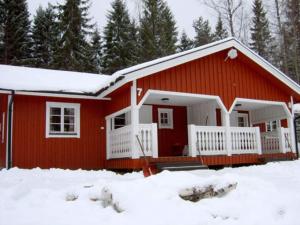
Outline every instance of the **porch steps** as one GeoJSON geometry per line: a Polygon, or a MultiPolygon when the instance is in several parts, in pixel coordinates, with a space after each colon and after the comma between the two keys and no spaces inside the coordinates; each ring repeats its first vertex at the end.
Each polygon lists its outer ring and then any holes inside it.
{"type": "Polygon", "coordinates": [[[156,164],[155,162],[155,167],[156,167],[158,171],[168,170],[169,171],[186,171],[203,169],[207,169],[209,168],[205,165],[203,165],[199,162],[157,162],[156,164]]]}

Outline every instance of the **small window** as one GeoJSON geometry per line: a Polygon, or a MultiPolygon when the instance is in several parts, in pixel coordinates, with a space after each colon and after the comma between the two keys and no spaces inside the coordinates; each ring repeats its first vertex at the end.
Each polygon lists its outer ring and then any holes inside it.
{"type": "Polygon", "coordinates": [[[238,127],[246,127],[250,126],[248,124],[248,114],[244,113],[238,113],[237,122],[238,127]]]}
{"type": "Polygon", "coordinates": [[[276,120],[272,120],[274,121],[270,121],[266,122],[266,131],[269,132],[277,130],[280,126],[280,121],[276,120]]]}
{"type": "Polygon", "coordinates": [[[62,103],[51,102],[47,102],[46,107],[46,137],[80,137],[80,104],[62,103]]]}
{"type": "Polygon", "coordinates": [[[173,129],[173,109],[161,108],[159,108],[158,111],[158,116],[159,128],[162,129],[173,129]]]}
{"type": "Polygon", "coordinates": [[[130,114],[131,116],[130,112],[126,112],[128,113],[124,113],[114,117],[114,118],[111,119],[111,125],[112,129],[116,129],[121,128],[130,124],[130,114]]]}

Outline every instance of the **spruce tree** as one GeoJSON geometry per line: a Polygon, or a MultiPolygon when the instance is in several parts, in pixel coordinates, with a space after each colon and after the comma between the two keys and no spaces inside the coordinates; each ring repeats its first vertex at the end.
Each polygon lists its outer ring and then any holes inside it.
{"type": "Polygon", "coordinates": [[[178,47],[178,51],[181,52],[188,50],[193,48],[194,44],[192,40],[188,37],[185,31],[183,31],[181,36],[180,39],[180,43],[178,47]]]}
{"type": "Polygon", "coordinates": [[[38,8],[34,17],[33,25],[32,29],[33,51],[32,56],[33,54],[33,66],[43,68],[49,68],[53,67],[54,60],[53,57],[54,53],[57,49],[58,39],[59,37],[58,24],[56,20],[57,16],[54,9],[52,5],[48,5],[48,6],[45,10],[41,7],[38,8]]]}
{"type": "Polygon", "coordinates": [[[102,50],[102,46],[101,37],[99,32],[97,28],[96,28],[93,33],[91,39],[91,53],[90,51],[91,56],[90,57],[92,61],[91,62],[91,68],[89,72],[96,73],[100,73],[101,69],[102,50]]]}
{"type": "Polygon", "coordinates": [[[219,15],[217,23],[215,29],[214,36],[213,34],[214,38],[214,42],[215,41],[221,40],[228,37],[228,34],[226,29],[225,29],[220,15],[219,15]]]}
{"type": "Polygon", "coordinates": [[[140,23],[140,27],[141,49],[142,47],[141,56],[141,61],[147,61],[161,57],[167,55],[174,53],[176,49],[177,33],[176,28],[175,21],[171,12],[168,6],[165,1],[161,0],[144,0],[144,7],[143,12],[140,23]]]}
{"type": "Polygon", "coordinates": [[[2,0],[0,0],[0,63],[3,62],[4,58],[4,28],[5,14],[4,1],[2,0]]]}
{"type": "Polygon", "coordinates": [[[272,39],[270,32],[268,18],[267,20],[266,12],[263,7],[262,2],[261,0],[254,0],[254,4],[252,9],[254,15],[252,19],[252,27],[250,28],[251,32],[251,38],[252,42],[250,43],[250,47],[260,55],[264,58],[269,59],[271,55],[270,55],[272,39]]]}
{"type": "Polygon", "coordinates": [[[58,6],[59,12],[59,24],[60,38],[58,42],[58,48],[55,54],[55,63],[54,65],[56,69],[62,69],[66,70],[75,71],[85,72],[91,69],[91,65],[90,50],[90,46],[87,40],[87,36],[91,34],[91,31],[93,27],[90,23],[90,19],[88,16],[89,4],[89,0],[66,0],[64,4],[58,6]]]}
{"type": "Polygon", "coordinates": [[[194,39],[194,41],[195,47],[196,47],[207,44],[213,42],[213,35],[211,31],[211,28],[209,24],[208,20],[203,20],[202,16],[201,18],[200,16],[195,22],[194,20],[193,26],[195,30],[196,35],[194,39]]]}
{"type": "Polygon", "coordinates": [[[4,54],[3,59],[3,63],[8,64],[13,64],[22,65],[27,64],[27,62],[31,57],[31,45],[30,28],[30,24],[28,8],[26,0],[4,0],[4,8],[3,6],[4,14],[4,24],[3,28],[4,32],[4,48],[3,50],[4,54]]]}
{"type": "Polygon", "coordinates": [[[135,30],[134,25],[131,21],[129,15],[128,11],[125,4],[122,0],[114,0],[111,5],[112,6],[112,10],[108,12],[107,20],[107,24],[104,29],[103,42],[104,42],[103,49],[103,60],[102,67],[104,73],[111,74],[118,70],[134,65],[136,62],[136,44],[132,38],[132,31],[135,30]]]}

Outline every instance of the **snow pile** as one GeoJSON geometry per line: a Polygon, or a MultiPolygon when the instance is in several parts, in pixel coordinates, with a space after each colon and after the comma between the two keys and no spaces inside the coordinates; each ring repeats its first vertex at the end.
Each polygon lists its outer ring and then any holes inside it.
{"type": "Polygon", "coordinates": [[[111,76],[94,74],[64,71],[54,70],[23,67],[3,65],[0,65],[0,89],[10,89],[20,91],[57,91],[62,92],[85,93],[94,93],[98,91],[107,85],[111,79],[111,76]]]}
{"type": "Polygon", "coordinates": [[[264,224],[281,225],[294,225],[299,224],[300,194],[300,161],[273,163],[263,166],[255,166],[231,169],[226,169],[218,171],[206,170],[190,172],[165,172],[144,179],[141,173],[136,173],[121,175],[105,171],[90,171],[42,170],[38,169],[30,170],[13,169],[9,171],[4,170],[0,171],[0,225],[80,225],[84,224],[95,225],[103,224],[108,225],[178,225],[211,224],[242,225],[264,224]],[[178,196],[179,191],[187,187],[212,185],[221,187],[234,182],[238,183],[237,188],[221,198],[204,199],[195,203],[183,200],[178,196]],[[107,188],[112,193],[114,201],[118,202],[124,211],[118,214],[112,207],[104,208],[100,201],[90,201],[101,197],[103,188],[107,188]],[[76,200],[66,202],[66,196],[79,196],[76,200]]]}

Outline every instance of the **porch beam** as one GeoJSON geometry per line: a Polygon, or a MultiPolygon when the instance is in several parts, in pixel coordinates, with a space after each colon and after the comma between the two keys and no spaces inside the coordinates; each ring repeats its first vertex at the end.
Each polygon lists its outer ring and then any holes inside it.
{"type": "Polygon", "coordinates": [[[137,105],[137,86],[136,81],[135,79],[132,83],[131,90],[131,145],[132,159],[137,159],[140,157],[138,144],[136,139],[136,135],[138,135],[139,127],[139,111],[137,105]]]}

